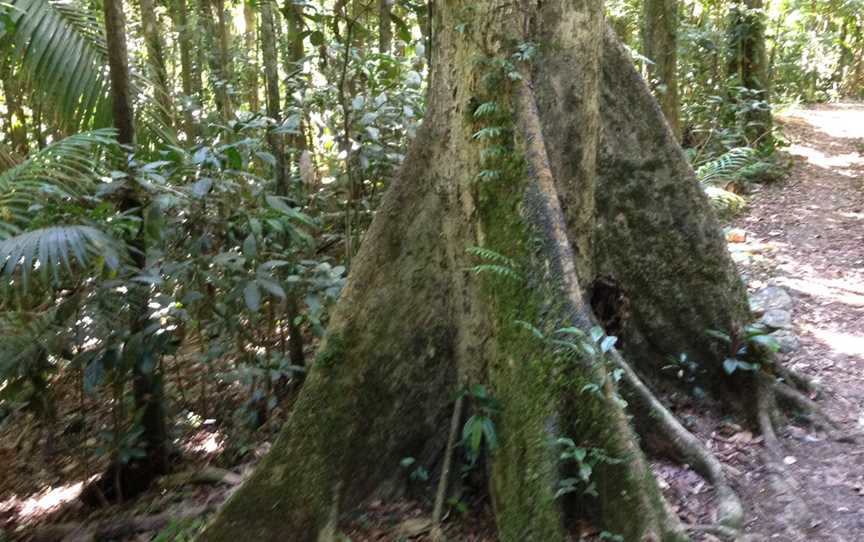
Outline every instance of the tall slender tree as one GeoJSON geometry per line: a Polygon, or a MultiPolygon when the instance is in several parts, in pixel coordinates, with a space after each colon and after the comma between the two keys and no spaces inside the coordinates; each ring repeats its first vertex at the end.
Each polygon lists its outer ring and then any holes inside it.
{"type": "Polygon", "coordinates": [[[735,86],[745,88],[746,99],[752,102],[743,107],[742,128],[750,144],[774,145],[771,135],[772,125],[772,117],[769,92],[768,67],[765,44],[765,18],[763,0],[737,0],[730,8],[728,31],[728,51],[727,74],[735,86]]]}
{"type": "Polygon", "coordinates": [[[378,0],[378,50],[382,53],[390,53],[392,46],[392,18],[393,0],[378,0]]]}
{"type": "Polygon", "coordinates": [[[246,62],[245,71],[245,80],[246,100],[250,111],[256,112],[260,109],[259,100],[258,77],[259,66],[258,59],[258,19],[255,4],[252,0],[245,0],[243,5],[244,9],[245,32],[244,33],[246,62]]]}
{"type": "Polygon", "coordinates": [[[202,96],[201,75],[195,53],[195,33],[193,24],[194,14],[189,12],[187,0],[172,0],[170,13],[178,38],[178,45],[180,57],[180,72],[182,89],[184,100],[183,107],[184,129],[188,138],[194,139],[198,134],[198,123],[193,113],[201,106],[202,96]]]}
{"type": "Polygon", "coordinates": [[[155,101],[158,109],[157,115],[166,126],[173,126],[173,113],[174,107],[171,87],[166,66],[166,53],[160,25],[157,18],[154,0],[139,0],[139,5],[142,23],[142,30],[147,51],[147,63],[150,70],[150,76],[154,86],[155,101]]]}
{"type": "MultiPolygon", "coordinates": [[[[129,294],[131,306],[130,310],[129,337],[124,348],[124,355],[133,355],[133,389],[136,408],[140,413],[145,457],[141,460],[123,465],[115,464],[114,469],[135,477],[133,484],[139,488],[148,484],[151,479],[167,471],[167,441],[160,370],[152,362],[153,352],[149,351],[145,335],[148,322],[148,301],[147,286],[137,284],[129,294]]],[[[125,32],[126,24],[121,0],[105,0],[103,4],[113,118],[118,142],[130,152],[135,148],[135,127],[130,85],[130,76],[125,32]]],[[[130,256],[135,270],[140,273],[146,268],[147,247],[141,200],[136,183],[130,182],[124,190],[120,204],[123,211],[135,214],[139,219],[139,230],[128,243],[130,256]]]]}
{"type": "Polygon", "coordinates": [[[677,52],[678,0],[645,0],[642,4],[642,23],[641,30],[644,55],[652,61],[647,65],[648,81],[673,132],[678,140],[681,140],[680,111],[677,71],[677,52]]]}

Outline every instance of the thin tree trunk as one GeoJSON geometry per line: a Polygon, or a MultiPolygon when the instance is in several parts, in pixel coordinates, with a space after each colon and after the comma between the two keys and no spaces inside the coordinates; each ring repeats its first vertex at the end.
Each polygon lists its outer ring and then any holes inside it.
{"type": "MultiPolygon", "coordinates": [[[[263,67],[266,90],[266,104],[267,114],[277,125],[281,123],[280,97],[278,69],[277,43],[274,30],[274,18],[270,0],[260,0],[262,49],[263,57],[263,67]]],[[[270,130],[267,137],[273,154],[276,158],[275,175],[277,193],[284,196],[289,194],[290,189],[286,172],[284,145],[281,135],[270,130]]]]}
{"type": "Polygon", "coordinates": [[[250,111],[256,112],[260,109],[258,87],[258,41],[257,37],[258,31],[257,14],[254,6],[251,0],[245,0],[244,4],[245,36],[244,34],[247,61],[246,64],[246,79],[245,83],[247,96],[247,103],[250,111]]]}
{"type": "Polygon", "coordinates": [[[227,121],[233,118],[233,107],[229,93],[230,73],[227,63],[228,52],[226,48],[227,43],[225,21],[224,0],[199,0],[201,20],[205,35],[204,37],[210,71],[210,78],[217,107],[223,119],[227,121]]]}
{"type": "Polygon", "coordinates": [[[380,53],[390,54],[392,46],[392,25],[391,16],[393,4],[393,0],[378,0],[378,49],[380,53]]]}
{"type": "Polygon", "coordinates": [[[200,107],[202,102],[201,79],[198,64],[194,58],[193,43],[195,34],[186,0],[173,0],[171,4],[171,13],[173,22],[178,35],[178,43],[180,54],[181,85],[184,97],[183,110],[185,132],[190,140],[194,140],[198,135],[199,131],[197,122],[193,112],[200,107]]]}
{"type": "MultiPolygon", "coordinates": [[[[148,323],[148,299],[146,286],[138,286],[129,292],[131,320],[129,330],[131,337],[127,345],[139,344],[133,372],[133,386],[136,409],[141,413],[142,437],[147,457],[136,465],[143,463],[144,469],[136,469],[131,465],[124,466],[126,472],[136,471],[136,476],[143,478],[145,486],[152,478],[167,471],[167,445],[160,368],[148,358],[146,339],[143,335],[148,323]]],[[[103,4],[105,23],[113,117],[119,143],[131,149],[135,143],[135,130],[129,79],[128,57],[125,33],[125,20],[121,0],[105,0],[103,4]]],[[[129,251],[134,267],[142,271],[146,266],[146,235],[142,220],[138,232],[129,243],[129,251]]],[[[121,208],[125,211],[134,212],[139,218],[143,218],[142,203],[134,186],[128,187],[121,203],[121,208]]]]}
{"type": "Polygon", "coordinates": [[[27,137],[27,124],[25,114],[21,102],[21,91],[20,86],[23,82],[13,78],[11,63],[5,62],[0,62],[0,80],[2,80],[4,98],[6,105],[6,127],[8,136],[13,151],[22,157],[27,156],[29,148],[27,137]]]}
{"type": "Polygon", "coordinates": [[[166,126],[173,126],[173,104],[171,88],[168,77],[165,61],[166,53],[155,10],[154,0],[139,0],[142,23],[142,28],[148,57],[147,61],[154,86],[155,101],[158,109],[158,115],[166,126]]]}
{"type": "Polygon", "coordinates": [[[644,55],[655,63],[647,65],[648,81],[675,136],[680,142],[681,132],[679,116],[680,107],[678,94],[677,73],[677,50],[678,4],[677,0],[644,0],[642,12],[642,42],[644,55]]]}
{"type": "Polygon", "coordinates": [[[743,124],[741,128],[746,138],[745,144],[758,144],[774,145],[770,134],[772,127],[772,115],[770,107],[768,68],[765,46],[765,29],[763,5],[762,0],[741,0],[732,8],[730,24],[730,55],[727,72],[729,76],[736,77],[740,85],[755,94],[757,100],[762,102],[764,106],[760,108],[749,108],[743,116],[743,124]]]}
{"type": "MultiPolygon", "coordinates": [[[[269,0],[261,0],[260,6],[261,14],[261,30],[264,70],[267,93],[267,115],[277,123],[281,122],[278,68],[278,60],[276,46],[277,42],[274,30],[274,14],[269,0]]],[[[289,329],[289,350],[292,364],[305,367],[305,358],[302,331],[294,320],[298,314],[298,309],[295,292],[288,290],[286,302],[286,318],[289,329]]],[[[291,192],[284,145],[281,135],[275,133],[271,130],[268,134],[268,139],[273,153],[276,158],[276,178],[277,194],[287,196],[291,192]]]]}

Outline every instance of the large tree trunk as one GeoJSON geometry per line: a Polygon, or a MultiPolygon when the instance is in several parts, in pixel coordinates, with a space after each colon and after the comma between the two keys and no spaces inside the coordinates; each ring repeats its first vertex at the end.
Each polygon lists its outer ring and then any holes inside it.
{"type": "MultiPolygon", "coordinates": [[[[454,395],[469,385],[484,384],[501,406],[493,419],[500,446],[488,454],[488,489],[501,541],[567,540],[576,519],[585,518],[629,542],[685,540],[686,536],[668,509],[647,466],[614,383],[613,366],[629,368],[621,353],[649,375],[669,355],[687,352],[699,356],[709,380],[721,373],[722,356],[705,344],[705,328],[734,329],[747,317],[746,300],[711,210],[650,92],[611,33],[605,33],[599,1],[451,0],[437,10],[427,118],[361,247],[323,345],[292,413],[272,451],[201,536],[203,542],[219,542],[251,537],[257,540],[328,540],[340,515],[375,497],[400,491],[399,461],[409,455],[436,472],[446,446],[454,395]],[[596,465],[592,479],[600,496],[555,496],[562,483],[579,465],[561,460],[555,441],[567,438],[619,460],[596,465]],[[588,335],[598,324],[597,316],[622,338],[622,349],[594,355],[551,341],[565,338],[570,327],[588,335]],[[511,56],[517,50],[534,59],[525,63],[511,56]]],[[[627,380],[647,390],[629,370],[627,380]]]]}
{"type": "Polygon", "coordinates": [[[644,55],[654,62],[647,67],[649,83],[674,134],[680,141],[681,133],[679,117],[679,104],[677,78],[677,48],[678,4],[677,0],[644,0],[642,10],[641,30],[644,55]]]}

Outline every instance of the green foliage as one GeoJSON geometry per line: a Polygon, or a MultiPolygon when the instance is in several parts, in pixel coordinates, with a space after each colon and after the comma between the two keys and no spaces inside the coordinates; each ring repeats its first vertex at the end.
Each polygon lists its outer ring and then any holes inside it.
{"type": "Polygon", "coordinates": [[[591,479],[595,468],[600,464],[606,464],[611,465],[620,463],[623,461],[609,456],[601,449],[594,447],[589,448],[577,446],[573,439],[566,437],[559,437],[553,442],[559,451],[559,461],[567,468],[575,469],[575,476],[560,480],[555,496],[557,498],[576,492],[597,497],[596,483],[591,479]]]}
{"type": "Polygon", "coordinates": [[[756,324],[750,324],[740,333],[728,333],[716,330],[706,330],[707,335],[720,341],[728,346],[728,353],[723,365],[724,370],[729,376],[739,370],[748,371],[758,371],[764,363],[770,361],[769,354],[779,351],[780,347],[779,342],[770,335],[770,330],[764,326],[756,324]]]}
{"type": "Polygon", "coordinates": [[[470,398],[475,411],[464,424],[462,432],[462,444],[470,467],[474,466],[479,458],[484,447],[488,453],[492,453],[498,448],[498,440],[493,417],[498,410],[498,403],[489,393],[485,386],[478,384],[462,392],[463,396],[470,398]]]}
{"type": "Polygon", "coordinates": [[[33,212],[42,209],[48,201],[54,201],[93,194],[107,172],[100,157],[101,153],[115,145],[114,130],[102,129],[73,135],[58,141],[33,154],[22,162],[0,172],[0,240],[15,234],[33,221],[33,212]]]}
{"type": "Polygon", "coordinates": [[[26,288],[31,268],[40,269],[46,278],[50,272],[55,282],[59,282],[58,270],[62,267],[71,273],[73,258],[81,267],[85,267],[95,259],[99,259],[112,269],[117,269],[119,265],[117,242],[93,227],[77,225],[45,228],[31,231],[0,241],[0,271],[7,275],[13,275],[17,270],[21,270],[21,285],[26,288]]]}
{"type": "Polygon", "coordinates": [[[470,269],[474,274],[489,273],[504,278],[517,281],[525,281],[516,269],[516,263],[511,259],[490,249],[482,247],[469,247],[466,251],[470,254],[487,261],[491,263],[478,264],[470,269]]]}
{"type": "Polygon", "coordinates": [[[110,105],[107,74],[103,69],[106,57],[106,46],[98,18],[87,4],[56,2],[49,0],[10,0],[11,39],[14,44],[14,61],[21,63],[31,80],[41,82],[36,88],[40,103],[51,110],[71,128],[108,125],[110,117],[110,105]]]}

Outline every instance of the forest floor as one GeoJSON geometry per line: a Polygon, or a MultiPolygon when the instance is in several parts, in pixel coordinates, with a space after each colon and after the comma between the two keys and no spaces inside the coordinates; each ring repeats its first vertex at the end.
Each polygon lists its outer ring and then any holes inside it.
{"type": "MultiPolygon", "coordinates": [[[[817,399],[846,434],[864,433],[864,104],[836,104],[789,110],[778,118],[789,144],[790,173],[782,182],[754,186],[748,197],[748,210],[733,221],[730,248],[752,293],[780,287],[791,296],[790,348],[781,357],[783,363],[817,382],[823,391],[817,399]]],[[[76,381],[72,377],[64,389],[61,414],[76,421],[56,430],[53,455],[39,452],[52,429],[33,431],[31,419],[23,418],[0,429],[0,542],[4,542],[4,532],[13,540],[73,540],[78,529],[93,530],[93,524],[132,526],[135,534],[108,537],[117,540],[155,541],[186,540],[179,532],[192,532],[203,520],[200,513],[215,509],[267,448],[285,415],[274,411],[265,427],[241,436],[222,432],[243,398],[237,387],[212,389],[208,395],[221,398],[219,410],[190,404],[184,409],[208,412],[209,420],[177,429],[183,457],[176,470],[197,473],[196,481],[174,476],[135,501],[94,510],[83,507],[77,498],[86,480],[104,468],[104,459],[93,454],[95,435],[70,426],[99,428],[110,413],[82,395],[79,403],[76,381]],[[233,453],[221,449],[225,442],[235,443],[233,453]],[[159,523],[132,525],[132,521],[163,520],[159,523]]],[[[680,396],[666,397],[681,418],[722,461],[746,508],[745,531],[755,540],[790,542],[864,542],[864,435],[855,443],[836,442],[797,419],[779,426],[786,476],[778,477],[761,459],[764,449],[758,432],[724,419],[707,418],[697,402],[680,396]]],[[[428,510],[415,502],[373,503],[363,516],[344,530],[356,542],[406,539],[423,541],[428,531],[428,510]]],[[[659,459],[651,463],[666,495],[685,524],[704,524],[714,522],[711,487],[690,469],[659,459]]],[[[448,521],[451,540],[494,540],[491,514],[475,508],[462,519],[448,521]]],[[[580,529],[585,539],[596,539],[597,531],[589,524],[580,529]]],[[[697,541],[718,541],[711,534],[699,534],[697,541]]]]}
{"type": "MultiPolygon", "coordinates": [[[[800,343],[796,350],[782,355],[784,364],[816,381],[823,390],[818,401],[846,434],[862,433],[864,426],[864,104],[836,104],[789,110],[778,119],[791,146],[786,149],[792,160],[791,173],[783,182],[762,186],[750,196],[747,214],[736,219],[735,226],[746,231],[746,244],[756,248],[738,261],[751,292],[772,285],[785,289],[793,298],[792,328],[800,343]]],[[[748,508],[746,530],[770,540],[789,541],[857,542],[864,540],[864,437],[853,443],[837,442],[792,420],[780,433],[789,484],[779,488],[764,465],[748,471],[730,461],[730,472],[748,508]]]]}

